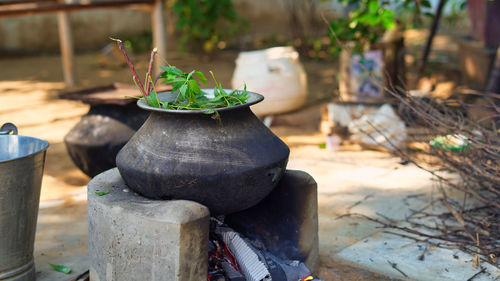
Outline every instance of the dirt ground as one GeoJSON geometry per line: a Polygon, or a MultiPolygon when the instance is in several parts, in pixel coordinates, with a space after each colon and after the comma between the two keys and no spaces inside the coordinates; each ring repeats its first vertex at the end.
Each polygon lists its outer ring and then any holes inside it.
{"type": "MultiPolygon", "coordinates": [[[[97,52],[78,55],[76,59],[78,87],[66,88],[62,82],[61,62],[58,56],[45,56],[9,58],[0,60],[0,123],[13,122],[19,127],[19,134],[33,136],[50,141],[43,180],[39,223],[37,232],[36,255],[40,278],[46,274],[47,263],[63,262],[66,254],[86,256],[88,252],[86,237],[87,228],[85,187],[90,179],[74,166],[67,153],[63,141],[65,135],[89,109],[88,105],[78,102],[58,99],[58,94],[70,90],[119,82],[130,83],[131,77],[128,68],[119,65],[97,52]]],[[[308,77],[308,98],[306,106],[298,112],[279,116],[275,119],[272,130],[288,144],[294,157],[307,157],[308,150],[297,149],[305,146],[316,147],[325,140],[319,131],[320,111],[321,103],[333,97],[337,87],[337,65],[331,62],[303,61],[308,77]]],[[[228,51],[220,54],[211,61],[205,61],[197,57],[173,52],[168,54],[169,62],[183,69],[198,69],[205,72],[213,70],[223,85],[229,85],[237,52],[228,51]]],[[[326,257],[321,257],[322,265],[319,276],[326,280],[390,280],[387,278],[326,257]]],[[[142,63],[136,63],[137,70],[144,74],[148,54],[139,54],[134,58],[142,63]]]]}

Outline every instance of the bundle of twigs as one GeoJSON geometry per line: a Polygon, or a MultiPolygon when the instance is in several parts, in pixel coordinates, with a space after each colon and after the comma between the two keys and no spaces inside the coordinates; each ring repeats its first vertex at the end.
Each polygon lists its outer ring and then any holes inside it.
{"type": "MultiPolygon", "coordinates": [[[[446,196],[445,188],[441,188],[442,196],[439,202],[447,208],[450,212],[439,214],[429,214],[422,210],[415,218],[435,216],[443,223],[434,226],[432,230],[442,234],[435,238],[457,244],[461,249],[476,255],[477,264],[479,264],[479,255],[492,264],[497,266],[500,250],[500,132],[497,128],[500,124],[500,100],[499,95],[491,93],[478,94],[480,98],[487,102],[480,104],[468,104],[463,102],[453,101],[450,107],[450,101],[438,103],[431,100],[413,97],[401,89],[389,89],[389,93],[399,100],[405,112],[411,112],[411,117],[402,115],[410,127],[415,123],[423,124],[426,128],[430,137],[442,136],[461,140],[462,149],[456,150],[441,146],[433,147],[421,152],[438,159],[440,165],[436,168],[431,168],[417,160],[414,153],[401,150],[395,150],[397,155],[413,163],[431,173],[438,179],[442,187],[450,187],[462,191],[464,195],[461,203],[446,196]],[[488,117],[481,120],[475,120],[466,116],[467,107],[480,106],[482,111],[487,112],[488,117]],[[471,197],[478,200],[484,205],[478,208],[466,209],[466,200],[471,197]],[[459,176],[458,178],[443,176],[443,170],[459,176]],[[446,222],[452,220],[458,222],[458,227],[450,227],[446,222]]],[[[419,228],[430,228],[409,218],[408,222],[419,228]]]]}
{"type": "MultiPolygon", "coordinates": [[[[400,92],[393,89],[387,91],[400,101],[402,106],[410,110],[413,114],[412,118],[405,118],[410,127],[416,118],[419,123],[424,123],[430,135],[455,137],[463,140],[463,150],[457,151],[441,147],[431,148],[427,153],[440,159],[444,168],[460,175],[462,180],[458,182],[436,175],[441,180],[445,182],[450,186],[458,189],[488,205],[500,208],[500,151],[500,132],[497,128],[500,123],[500,107],[496,105],[500,103],[499,95],[485,93],[480,96],[488,103],[484,104],[469,104],[461,103],[457,106],[457,101],[453,101],[454,106],[450,107],[448,102],[439,103],[413,97],[400,90],[400,92]],[[465,115],[466,107],[476,106],[487,112],[491,113],[489,118],[481,120],[472,120],[465,115]]],[[[403,156],[409,156],[405,152],[403,156]]],[[[404,153],[399,150],[399,154],[404,153]]]]}

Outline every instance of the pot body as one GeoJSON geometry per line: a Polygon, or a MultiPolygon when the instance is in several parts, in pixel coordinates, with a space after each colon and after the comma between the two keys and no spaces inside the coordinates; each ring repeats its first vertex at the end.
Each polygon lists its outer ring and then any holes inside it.
{"type": "Polygon", "coordinates": [[[45,158],[48,142],[35,138],[13,135],[0,135],[0,257],[0,280],[27,281],[35,280],[35,270],[33,254],[41,185],[45,158]]]}
{"type": "Polygon", "coordinates": [[[139,109],[134,103],[127,105],[92,105],[88,113],[69,131],[64,140],[68,153],[77,167],[90,177],[94,177],[100,173],[116,166],[116,156],[120,150],[140,127],[147,118],[149,114],[143,110],[139,109]]]}
{"type": "Polygon", "coordinates": [[[303,67],[299,60],[299,54],[291,47],[276,47],[262,50],[243,52],[240,53],[236,61],[236,66],[232,80],[232,86],[236,89],[241,89],[246,82],[249,90],[262,94],[266,98],[263,102],[252,107],[253,112],[259,116],[269,115],[282,113],[298,109],[304,104],[307,93],[307,78],[303,67]]]}
{"type": "Polygon", "coordinates": [[[129,187],[143,196],[155,199],[184,199],[196,201],[208,207],[213,214],[227,214],[254,206],[269,194],[278,182],[285,170],[289,154],[289,148],[263,124],[252,112],[248,106],[218,112],[221,120],[215,120],[209,115],[201,113],[185,114],[172,111],[153,111],[148,119],[118,154],[116,161],[120,173],[129,187]]]}

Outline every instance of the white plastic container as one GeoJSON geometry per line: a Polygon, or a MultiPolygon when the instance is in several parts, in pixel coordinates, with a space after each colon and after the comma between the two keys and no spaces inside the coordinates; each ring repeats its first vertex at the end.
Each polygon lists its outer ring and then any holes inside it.
{"type": "Polygon", "coordinates": [[[307,80],[305,71],[299,60],[299,54],[291,47],[276,47],[272,48],[245,52],[241,52],[236,61],[236,68],[232,80],[232,88],[241,90],[246,82],[247,90],[261,94],[265,97],[264,101],[252,107],[252,111],[259,116],[264,116],[277,114],[295,110],[299,108],[304,104],[307,93],[307,80]]]}

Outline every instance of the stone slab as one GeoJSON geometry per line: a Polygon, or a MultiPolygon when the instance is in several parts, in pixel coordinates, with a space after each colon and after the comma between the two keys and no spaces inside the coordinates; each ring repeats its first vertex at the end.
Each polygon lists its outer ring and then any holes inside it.
{"type": "Polygon", "coordinates": [[[362,214],[369,217],[397,221],[403,220],[412,214],[414,210],[418,210],[425,207],[431,200],[430,195],[425,198],[429,200],[413,200],[409,196],[415,195],[419,194],[419,189],[413,192],[405,190],[399,191],[391,190],[389,191],[384,190],[380,191],[369,193],[369,198],[365,197],[366,199],[356,202],[350,209],[350,213],[362,214]]]}
{"type": "MultiPolygon", "coordinates": [[[[340,259],[351,262],[368,269],[377,272],[396,278],[425,281],[467,280],[480,271],[472,266],[472,262],[474,257],[457,249],[447,249],[432,247],[425,249],[428,245],[423,243],[418,243],[413,240],[396,235],[380,232],[342,250],[337,256],[340,259]],[[424,253],[423,260],[418,259],[424,253]],[[397,270],[390,264],[396,264],[397,270]]],[[[497,280],[500,275],[500,269],[494,267],[486,263],[480,264],[485,268],[485,272],[478,275],[473,279],[476,281],[490,281],[497,280]]]]}
{"type": "Polygon", "coordinates": [[[107,171],[94,178],[88,185],[89,250],[90,262],[90,281],[161,281],[166,280],[192,281],[205,280],[207,276],[209,213],[208,208],[195,202],[183,200],[151,200],[138,195],[130,191],[116,168],[107,171]],[[95,192],[106,192],[110,193],[100,196],[95,192]]]}
{"type": "Polygon", "coordinates": [[[319,221],[320,227],[319,229],[320,255],[333,257],[337,253],[345,248],[358,242],[380,231],[379,224],[360,218],[351,217],[335,218],[319,215],[319,221]]]}

